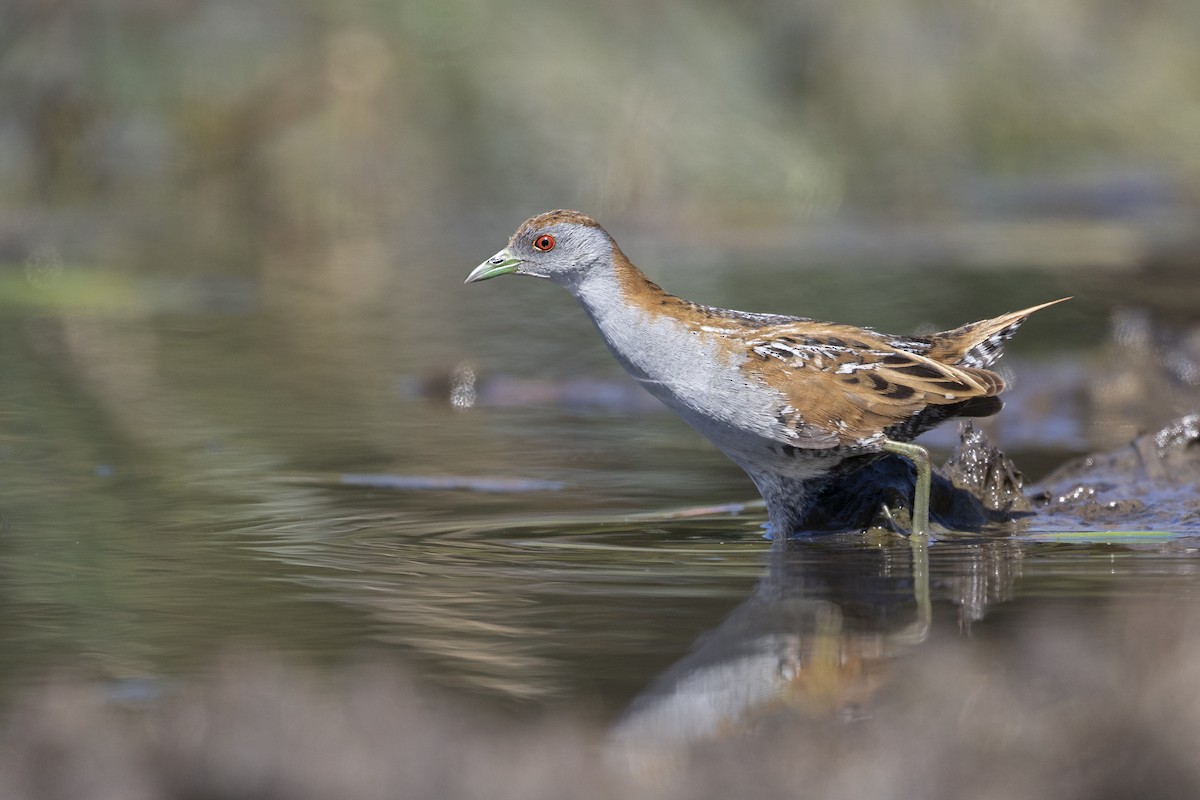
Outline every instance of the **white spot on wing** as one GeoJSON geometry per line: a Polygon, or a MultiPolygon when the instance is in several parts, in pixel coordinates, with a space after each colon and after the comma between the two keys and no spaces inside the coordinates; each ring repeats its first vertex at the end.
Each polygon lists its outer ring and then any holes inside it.
{"type": "Polygon", "coordinates": [[[868,363],[848,362],[840,365],[834,374],[849,374],[857,371],[878,369],[882,366],[881,362],[868,363]]]}

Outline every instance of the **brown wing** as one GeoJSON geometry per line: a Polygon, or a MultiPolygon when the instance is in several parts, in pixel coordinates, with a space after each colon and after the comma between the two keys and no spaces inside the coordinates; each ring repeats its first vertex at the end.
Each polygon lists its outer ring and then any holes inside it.
{"type": "Polygon", "coordinates": [[[1005,387],[1001,377],[989,370],[948,364],[891,345],[887,337],[849,326],[807,322],[765,328],[750,343],[750,358],[741,368],[758,380],[782,393],[787,398],[778,415],[790,444],[800,447],[823,448],[878,442],[886,430],[909,420],[930,406],[955,404],[999,394],[1005,387]]]}

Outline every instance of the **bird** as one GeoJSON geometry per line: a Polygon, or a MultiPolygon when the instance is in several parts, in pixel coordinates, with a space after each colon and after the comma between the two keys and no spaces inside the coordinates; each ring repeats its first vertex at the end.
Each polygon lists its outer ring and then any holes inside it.
{"type": "Polygon", "coordinates": [[[929,537],[930,458],[926,449],[910,440],[950,418],[991,416],[1000,410],[1005,381],[989,367],[1000,357],[1003,344],[1032,313],[1072,298],[1063,298],[928,336],[896,336],[861,327],[780,314],[745,312],[697,304],[668,293],[635,266],[599,222],[578,211],[556,210],[534,215],[519,226],[505,247],[470,272],[464,283],[475,283],[508,274],[546,279],[561,285],[578,300],[615,358],[634,379],[704,436],[747,474],[765,501],[770,534],[777,543],[799,533],[822,487],[845,467],[894,453],[911,461],[916,473],[909,532],[915,538],[929,537]]]}

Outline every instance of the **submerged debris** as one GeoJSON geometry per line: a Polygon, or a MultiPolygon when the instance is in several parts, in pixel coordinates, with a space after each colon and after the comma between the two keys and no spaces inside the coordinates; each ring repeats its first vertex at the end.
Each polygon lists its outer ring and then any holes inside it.
{"type": "Polygon", "coordinates": [[[419,378],[411,377],[400,380],[396,388],[402,396],[417,397],[462,409],[475,408],[523,408],[554,407],[576,412],[602,411],[623,414],[658,413],[666,410],[661,403],[630,378],[622,375],[614,378],[578,377],[560,381],[541,379],[529,379],[479,371],[468,364],[458,364],[448,369],[434,372],[419,378]]]}

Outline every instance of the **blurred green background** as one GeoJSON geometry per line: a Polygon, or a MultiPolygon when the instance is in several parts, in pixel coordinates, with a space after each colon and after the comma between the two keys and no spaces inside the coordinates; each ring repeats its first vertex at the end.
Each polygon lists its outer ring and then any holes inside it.
{"type": "Polygon", "coordinates": [[[327,279],[346,300],[420,263],[476,264],[481,242],[493,242],[530,214],[553,207],[579,207],[619,230],[642,233],[664,247],[755,250],[829,221],[965,225],[983,220],[1038,220],[1021,230],[1031,245],[987,241],[986,231],[946,230],[951,256],[1111,262],[1137,258],[1152,232],[1156,240],[1192,226],[1200,171],[1200,7],[1187,0],[970,0],[561,2],[457,0],[380,0],[373,2],[170,0],[11,0],[0,13],[0,203],[0,251],[11,264],[54,250],[65,262],[120,264],[160,273],[253,273],[268,281],[277,270],[304,270],[327,279]],[[1042,229],[1048,215],[1078,223],[1054,234],[1042,229]]]}

